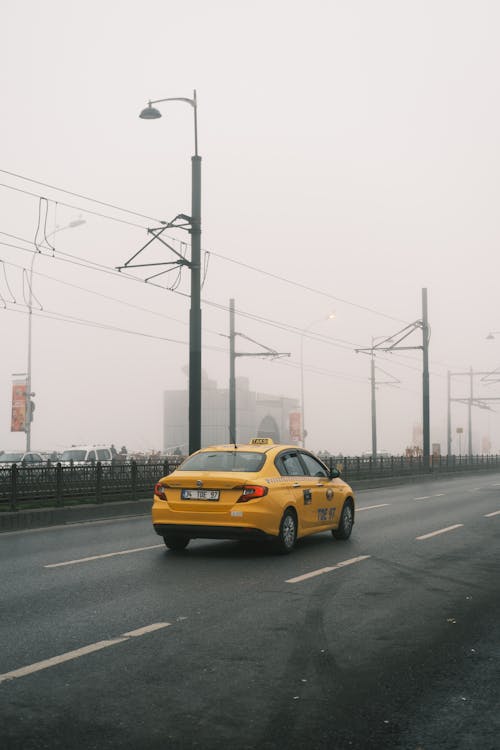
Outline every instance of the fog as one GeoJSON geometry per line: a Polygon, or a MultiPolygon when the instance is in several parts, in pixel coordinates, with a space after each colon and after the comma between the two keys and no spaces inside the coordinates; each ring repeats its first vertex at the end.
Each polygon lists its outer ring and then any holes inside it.
{"type": "MultiPolygon", "coordinates": [[[[446,451],[447,371],[488,373],[500,366],[500,336],[487,340],[488,333],[500,329],[498,304],[499,178],[499,4],[493,1],[321,0],[130,2],[3,0],[0,192],[0,308],[3,350],[0,371],[0,450],[23,448],[26,435],[10,432],[12,373],[27,372],[29,272],[37,237],[40,252],[33,263],[32,388],[36,395],[31,447],[49,451],[80,442],[112,442],[136,450],[162,449],[162,392],[187,386],[189,323],[189,271],[159,277],[154,285],[142,281],[155,269],[113,273],[148,241],[146,229],[190,211],[193,110],[182,101],[158,105],[163,118],[146,122],[137,116],[149,99],[198,96],[199,151],[202,157],[202,247],[206,273],[203,289],[203,370],[222,387],[228,387],[228,299],[235,298],[237,331],[291,356],[283,359],[240,358],[236,374],[248,376],[252,390],[300,399],[300,331],[304,331],[303,352],[306,421],[309,448],[354,455],[371,449],[370,356],[355,351],[420,319],[422,288],[429,290],[431,441],[446,451]]],[[[401,381],[377,388],[378,447],[398,454],[413,442],[413,429],[422,422],[422,352],[413,350],[377,356],[377,379],[401,381]]],[[[473,407],[473,452],[500,451],[498,413],[473,407]]],[[[456,427],[464,427],[463,450],[467,440],[467,405],[452,402],[453,452],[458,453],[456,427]]],[[[499,384],[474,376],[474,398],[500,398],[499,384]]],[[[145,263],[175,260],[157,241],[140,256],[145,263]]],[[[469,397],[468,376],[453,376],[453,398],[469,397]]],[[[404,344],[419,347],[423,338],[419,329],[404,344]]],[[[188,234],[168,229],[169,236],[188,242],[188,234]]]]}

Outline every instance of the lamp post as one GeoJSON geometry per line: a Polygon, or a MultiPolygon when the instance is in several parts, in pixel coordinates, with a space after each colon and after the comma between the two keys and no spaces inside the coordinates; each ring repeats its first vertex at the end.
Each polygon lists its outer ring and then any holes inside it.
{"type": "Polygon", "coordinates": [[[337,316],[332,312],[328,315],[310,322],[301,332],[300,337],[300,373],[301,381],[300,379],[301,400],[302,428],[302,447],[305,447],[307,432],[305,428],[304,403],[304,369],[303,346],[304,336],[312,327],[325,320],[332,320],[337,316]]]}
{"type": "Polygon", "coordinates": [[[148,120],[157,119],[162,116],[160,111],[152,105],[178,101],[187,103],[193,108],[194,118],[194,154],[191,158],[192,168],[192,203],[191,214],[189,218],[191,239],[191,260],[190,264],[191,278],[190,336],[189,353],[189,454],[201,448],[201,299],[201,186],[201,158],[198,153],[197,114],[197,102],[195,89],[192,99],[184,97],[173,97],[156,100],[150,100],[147,107],[141,111],[139,117],[148,120]]]}
{"type": "MultiPolygon", "coordinates": [[[[26,388],[25,424],[26,444],[26,451],[31,451],[31,424],[33,417],[34,404],[31,399],[36,394],[32,392],[32,318],[33,296],[32,288],[33,280],[33,270],[35,260],[40,251],[33,253],[30,266],[29,277],[28,312],[28,350],[27,365],[26,388]]],[[[57,228],[44,237],[47,239],[57,233],[64,230],[77,227],[85,223],[85,219],[76,219],[71,221],[66,225],[57,228]]]]}

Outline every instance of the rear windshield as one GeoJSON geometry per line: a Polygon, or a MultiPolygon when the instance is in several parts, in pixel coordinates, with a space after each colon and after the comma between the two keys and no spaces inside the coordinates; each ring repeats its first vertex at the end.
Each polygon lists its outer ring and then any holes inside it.
{"type": "Polygon", "coordinates": [[[258,472],[262,467],[265,461],[265,454],[256,452],[224,451],[207,451],[196,454],[188,459],[177,469],[181,471],[209,471],[232,472],[258,472]]]}
{"type": "Polygon", "coordinates": [[[85,461],[87,450],[79,450],[73,449],[71,450],[67,450],[62,453],[61,457],[61,461],[85,461]]]}

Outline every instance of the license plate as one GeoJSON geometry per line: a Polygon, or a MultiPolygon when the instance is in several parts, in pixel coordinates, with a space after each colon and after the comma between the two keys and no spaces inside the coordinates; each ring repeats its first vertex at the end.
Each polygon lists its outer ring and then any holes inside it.
{"type": "Polygon", "coordinates": [[[200,500],[215,501],[219,500],[220,490],[213,490],[183,489],[181,492],[181,499],[186,500],[200,500]]]}

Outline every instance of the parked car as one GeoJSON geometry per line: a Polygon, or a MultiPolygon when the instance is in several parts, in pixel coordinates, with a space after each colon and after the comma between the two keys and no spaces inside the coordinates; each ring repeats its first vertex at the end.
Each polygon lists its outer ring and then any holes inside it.
{"type": "Polygon", "coordinates": [[[164,477],[155,486],[152,519],[156,533],[163,537],[166,547],[175,551],[184,549],[192,538],[227,539],[270,539],[279,552],[288,554],[293,548],[297,538],[320,532],[331,531],[334,538],[346,540],[351,534],[355,512],[354,494],[350,486],[340,479],[338,468],[330,470],[313,454],[296,446],[275,444],[270,438],[256,438],[247,445],[226,445],[209,447],[192,454],[175,471],[164,477]]]}
{"type": "Polygon", "coordinates": [[[72,446],[71,448],[64,450],[60,458],[61,465],[90,465],[99,461],[103,464],[111,464],[113,455],[110,447],[102,445],[86,445],[82,446],[72,446]]]}
{"type": "Polygon", "coordinates": [[[44,464],[45,460],[41,454],[36,452],[31,452],[18,451],[14,452],[5,452],[0,455],[0,465],[2,466],[16,464],[29,465],[44,464]]]}

